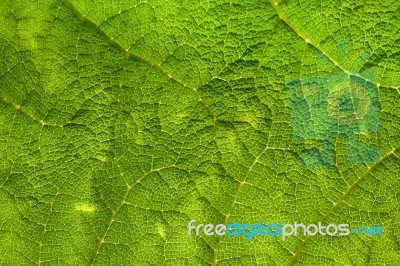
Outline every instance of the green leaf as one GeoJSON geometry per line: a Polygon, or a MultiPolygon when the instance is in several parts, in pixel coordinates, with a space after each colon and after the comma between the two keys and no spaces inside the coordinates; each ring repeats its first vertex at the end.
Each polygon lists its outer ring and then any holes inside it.
{"type": "MultiPolygon", "coordinates": [[[[400,168],[400,74],[399,2],[393,1],[253,1],[174,1],[41,0],[37,1],[2,0],[0,10],[0,262],[5,265],[356,265],[396,265],[400,260],[400,185],[398,175],[400,168]],[[259,222],[348,223],[353,227],[379,225],[384,228],[384,237],[352,236],[345,237],[293,236],[285,239],[258,236],[250,241],[238,236],[188,236],[187,224],[192,218],[201,223],[226,224],[236,222],[253,224],[259,222]],[[287,90],[296,79],[302,85],[294,95],[306,97],[332,86],[335,98],[330,98],[332,120],[329,125],[348,125],[338,132],[324,124],[329,114],[315,113],[322,122],[307,128],[301,120],[311,107],[292,100],[287,90]],[[351,102],[353,81],[361,88],[368,88],[369,93],[355,92],[355,102],[351,102]],[[371,109],[361,104],[368,95],[371,109]],[[340,82],[348,82],[342,95],[340,82]]],[[[327,99],[319,96],[308,103],[319,105],[327,99]]]]}

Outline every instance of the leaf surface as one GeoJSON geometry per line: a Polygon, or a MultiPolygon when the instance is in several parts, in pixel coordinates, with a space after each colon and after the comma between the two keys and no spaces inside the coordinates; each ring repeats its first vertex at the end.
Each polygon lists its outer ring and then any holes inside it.
{"type": "Polygon", "coordinates": [[[400,261],[399,242],[399,216],[400,74],[399,3],[391,1],[280,1],[142,1],[41,0],[33,2],[6,0],[0,4],[0,260],[3,265],[328,265],[394,265],[400,261]],[[298,163],[301,151],[322,148],[321,139],[298,140],[293,137],[290,108],[286,85],[296,78],[350,74],[377,87],[379,96],[381,129],[356,135],[358,142],[378,147],[380,156],[373,162],[356,163],[347,161],[348,135],[332,137],[333,166],[328,168],[304,168],[298,163]],[[355,226],[380,224],[385,229],[385,237],[291,237],[284,241],[278,238],[258,237],[248,242],[243,237],[187,236],[187,225],[191,218],[203,223],[259,222],[348,223],[355,226]],[[374,70],[375,76],[371,78],[364,70],[374,70]]]}

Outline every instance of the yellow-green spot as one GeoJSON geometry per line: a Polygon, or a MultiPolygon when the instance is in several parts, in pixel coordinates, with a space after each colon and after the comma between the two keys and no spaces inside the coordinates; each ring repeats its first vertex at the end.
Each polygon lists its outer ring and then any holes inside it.
{"type": "Polygon", "coordinates": [[[166,235],[164,225],[160,224],[157,224],[157,230],[160,236],[164,239],[165,239],[166,235]]]}
{"type": "Polygon", "coordinates": [[[183,120],[189,116],[185,113],[179,113],[175,115],[174,118],[174,122],[177,124],[181,123],[182,121],[183,120]]]}
{"type": "Polygon", "coordinates": [[[78,203],[80,204],[76,204],[75,209],[76,211],[84,213],[93,213],[96,209],[95,205],[86,203],[78,203]]]}
{"type": "Polygon", "coordinates": [[[256,129],[257,127],[257,118],[253,116],[247,116],[246,118],[245,116],[245,121],[249,123],[252,127],[256,129]]]}
{"type": "Polygon", "coordinates": [[[95,158],[104,163],[107,162],[108,162],[108,158],[106,156],[100,155],[96,155],[95,158]]]}

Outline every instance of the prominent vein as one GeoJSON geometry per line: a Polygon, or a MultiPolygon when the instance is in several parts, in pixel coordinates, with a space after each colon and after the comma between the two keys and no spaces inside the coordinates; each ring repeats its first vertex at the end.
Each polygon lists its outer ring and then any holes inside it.
{"type": "MultiPolygon", "coordinates": [[[[280,19],[296,33],[307,43],[313,46],[323,54],[336,66],[344,72],[350,75],[355,76],[361,78],[370,83],[374,84],[374,82],[362,76],[357,73],[353,73],[340,64],[331,56],[317,43],[308,38],[305,34],[296,27],[287,19],[278,6],[278,3],[274,0],[268,0],[278,15],[280,19]]],[[[390,151],[378,161],[370,167],[368,168],[366,172],[362,175],[347,189],[339,199],[326,213],[321,220],[321,222],[325,221],[339,206],[358,184],[364,180],[376,167],[386,159],[392,155],[396,153],[396,151],[400,149],[400,145],[390,151]]],[[[304,240],[294,254],[291,261],[290,261],[289,265],[293,265],[296,261],[304,249],[306,244],[311,240],[312,236],[308,235],[304,240]]],[[[379,87],[380,87],[380,84],[375,84],[379,87]]]]}
{"type": "MultiPolygon", "coordinates": [[[[320,221],[321,222],[325,221],[340,205],[351,192],[357,186],[379,165],[385,160],[396,153],[400,148],[400,145],[398,146],[387,153],[378,161],[371,166],[348,188],[338,200],[325,214],[320,221]]],[[[300,255],[304,249],[307,243],[311,240],[312,236],[308,235],[297,249],[288,265],[294,265],[300,255]]]]}
{"type": "Polygon", "coordinates": [[[11,107],[15,110],[23,114],[31,119],[36,122],[43,126],[62,127],[64,126],[62,125],[48,123],[43,120],[36,117],[36,116],[22,108],[20,105],[13,102],[8,99],[1,96],[0,97],[0,101],[7,105],[11,107]]]}
{"type": "Polygon", "coordinates": [[[143,175],[133,183],[129,185],[125,193],[116,209],[113,211],[111,216],[107,223],[105,228],[101,234],[99,239],[92,254],[92,256],[89,264],[90,266],[94,265],[94,263],[98,255],[107,234],[117,215],[120,211],[122,207],[126,204],[126,201],[133,187],[139,183],[146,177],[155,172],[159,172],[162,170],[174,167],[175,166],[169,166],[165,167],[152,170],[148,172],[143,175]]]}
{"type": "MultiPolygon", "coordinates": [[[[51,216],[54,211],[54,205],[56,201],[60,194],[60,188],[57,188],[57,192],[53,198],[52,202],[51,203],[49,213],[48,213],[44,224],[43,227],[42,233],[38,243],[38,256],[37,263],[38,261],[38,266],[40,266],[42,262],[41,259],[42,252],[43,246],[43,241],[45,237],[45,235],[47,231],[47,227],[50,220],[51,216]]],[[[65,179],[62,185],[62,186],[64,185],[66,180],[65,179]]]]}
{"type": "MultiPolygon", "coordinates": [[[[224,224],[225,225],[227,225],[232,211],[237,202],[240,193],[242,188],[246,182],[247,179],[255,165],[259,162],[260,157],[268,150],[287,150],[285,149],[273,148],[271,147],[267,144],[266,146],[260,154],[256,157],[246,173],[244,178],[239,184],[237,188],[230,207],[225,219],[224,224]]],[[[214,251],[214,254],[212,264],[213,266],[217,265],[218,259],[218,253],[224,236],[221,236],[214,251]]]]}
{"type": "Polygon", "coordinates": [[[189,89],[193,91],[208,113],[213,119],[213,124],[215,127],[216,118],[212,111],[204,101],[196,88],[181,80],[174,76],[170,73],[165,70],[161,65],[148,59],[146,59],[130,51],[129,52],[129,48],[125,48],[122,46],[112,38],[97,25],[92,21],[85,17],[80,11],[75,8],[69,0],[62,0],[65,4],[81,21],[89,26],[108,42],[112,46],[123,53],[126,57],[130,57],[134,58],[139,61],[157,69],[170,78],[184,87],[189,89]]]}
{"type": "Polygon", "coordinates": [[[352,76],[355,76],[364,80],[379,87],[380,85],[381,84],[377,84],[373,81],[357,73],[354,73],[347,69],[343,66],[335,59],[322,47],[320,45],[309,38],[301,30],[291,23],[288,19],[282,12],[280,9],[276,0],[268,0],[269,2],[273,7],[280,19],[288,26],[300,37],[307,43],[313,46],[314,47],[323,54],[337,67],[345,73],[352,76]]]}

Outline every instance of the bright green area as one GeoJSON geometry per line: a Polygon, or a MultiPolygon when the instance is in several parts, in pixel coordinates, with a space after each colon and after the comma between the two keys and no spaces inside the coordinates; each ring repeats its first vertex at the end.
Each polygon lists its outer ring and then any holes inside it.
{"type": "Polygon", "coordinates": [[[249,0],[233,1],[175,1],[3,0],[0,5],[0,262],[5,265],[287,265],[291,262],[296,265],[396,265],[400,259],[399,157],[400,139],[400,68],[400,3],[393,1],[281,1],[277,6],[274,2],[249,0]],[[379,160],[372,162],[348,161],[348,136],[337,136],[331,140],[333,168],[303,168],[298,162],[301,151],[321,148],[325,144],[319,139],[294,139],[286,84],[290,81],[305,77],[342,76],[346,71],[359,73],[373,68],[380,104],[380,131],[360,131],[355,142],[379,148],[379,160]],[[205,223],[224,223],[229,213],[228,222],[255,223],[259,221],[316,223],[324,219],[326,224],[348,222],[353,226],[378,225],[384,228],[385,237],[313,237],[303,245],[304,236],[292,237],[283,242],[277,238],[255,238],[251,242],[239,237],[187,237],[187,223],[193,218],[205,223]],[[338,46],[341,40],[347,40],[346,56],[338,46]],[[366,51],[373,54],[358,62],[366,51]]]}

